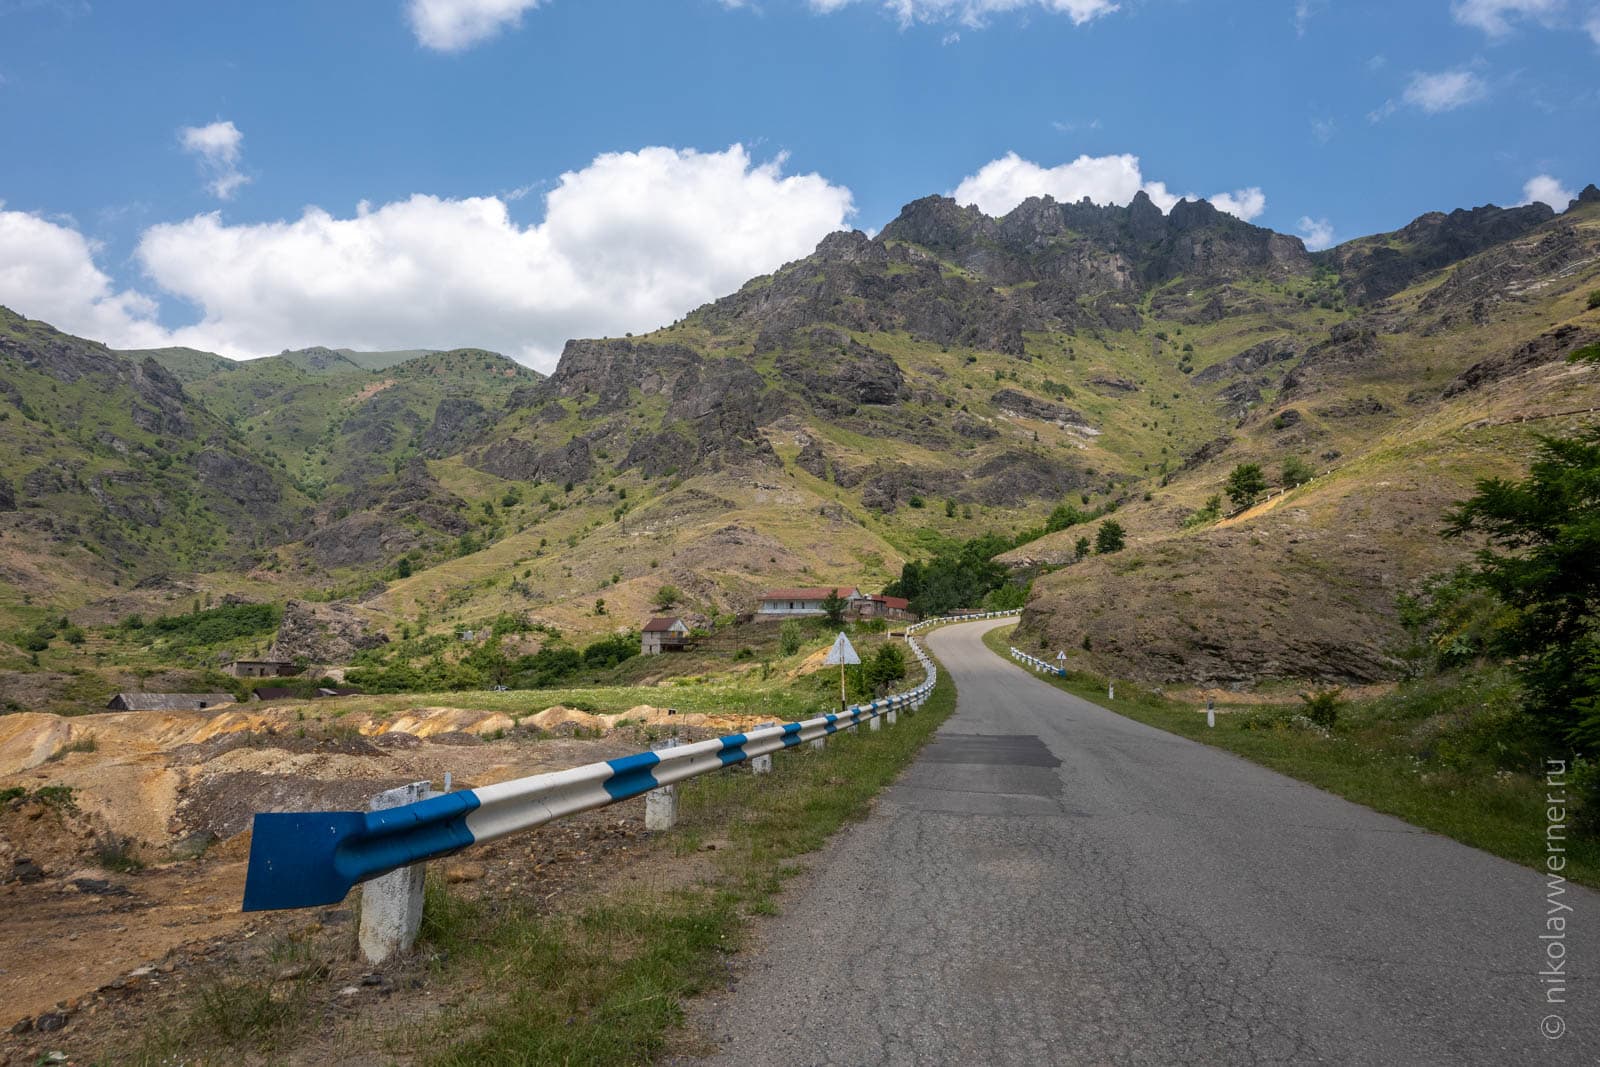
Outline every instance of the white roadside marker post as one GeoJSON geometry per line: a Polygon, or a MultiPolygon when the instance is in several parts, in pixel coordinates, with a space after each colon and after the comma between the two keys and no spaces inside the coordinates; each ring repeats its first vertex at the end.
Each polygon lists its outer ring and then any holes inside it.
{"type": "MultiPolygon", "coordinates": [[[[649,831],[663,831],[672,829],[676,822],[678,797],[675,783],[657,787],[646,793],[645,829],[649,831]]],[[[677,738],[670,738],[660,744],[652,746],[652,751],[669,750],[678,746],[679,742],[677,738]]]]}
{"type": "Polygon", "coordinates": [[[1108,700],[1114,700],[1115,696],[1115,690],[1114,681],[1108,684],[1108,700]]]}
{"type": "Polygon", "coordinates": [[[1208,728],[1215,728],[1215,718],[1214,699],[1208,696],[1206,713],[1207,715],[1207,724],[1208,728]]]}
{"type": "MultiPolygon", "coordinates": [[[[425,864],[416,863],[367,882],[362,886],[358,943],[362,957],[370,964],[379,965],[394,957],[408,953],[415,945],[422,919],[425,888],[425,864]]],[[[369,809],[373,811],[390,809],[414,803],[435,795],[429,781],[419,781],[378,794],[369,800],[369,809]]]]}
{"type": "MultiPolygon", "coordinates": [[[[751,758],[750,763],[752,773],[756,775],[769,774],[774,766],[771,753],[751,758]]],[[[774,722],[759,723],[757,729],[769,728],[778,724],[774,722]]]]}

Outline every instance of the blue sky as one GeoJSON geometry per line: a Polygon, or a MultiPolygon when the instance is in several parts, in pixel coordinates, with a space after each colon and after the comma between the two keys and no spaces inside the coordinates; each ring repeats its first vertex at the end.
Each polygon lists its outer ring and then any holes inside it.
{"type": "Polygon", "coordinates": [[[1257,0],[751,0],[374,0],[109,4],[65,0],[0,0],[0,303],[118,345],[183,342],[244,357],[315,342],[358,347],[483,344],[547,367],[565,337],[649,329],[805,251],[835,225],[877,230],[909,199],[954,191],[994,212],[1035,191],[1123,202],[1136,190],[1210,196],[1253,221],[1321,243],[1399,226],[1422,211],[1565,196],[1600,176],[1600,0],[1257,0]]]}

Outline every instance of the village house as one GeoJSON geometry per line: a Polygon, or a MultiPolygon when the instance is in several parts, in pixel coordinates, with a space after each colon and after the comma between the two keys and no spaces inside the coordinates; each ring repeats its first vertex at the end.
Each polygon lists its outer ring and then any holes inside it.
{"type": "Polygon", "coordinates": [[[223,668],[224,672],[239,678],[259,678],[292,676],[301,673],[292,661],[272,659],[260,660],[241,660],[232,662],[223,668]]]}
{"type": "Polygon", "coordinates": [[[847,618],[875,618],[910,621],[916,618],[907,599],[879,594],[867,594],[854,587],[816,587],[772,590],[763,594],[755,618],[759,620],[803,616],[816,616],[825,614],[823,603],[831,591],[846,603],[844,613],[847,618]]]}
{"type": "Polygon", "coordinates": [[[914,621],[917,617],[910,609],[909,599],[879,594],[872,594],[861,604],[859,613],[861,618],[876,618],[905,621],[914,621]]]}
{"type": "Polygon", "coordinates": [[[192,711],[207,710],[220,706],[235,703],[234,695],[227,693],[172,694],[127,692],[117,694],[105,705],[109,710],[124,711],[192,711]]]}
{"type": "Polygon", "coordinates": [[[689,641],[690,629],[680,617],[655,617],[650,619],[641,631],[641,655],[654,655],[669,651],[686,651],[689,641]]]}
{"type": "Polygon", "coordinates": [[[823,603],[832,592],[846,602],[845,615],[855,616],[860,614],[862,604],[871,599],[854,587],[812,587],[802,588],[776,589],[762,594],[756,615],[757,619],[767,619],[802,616],[816,616],[825,614],[823,603]]]}

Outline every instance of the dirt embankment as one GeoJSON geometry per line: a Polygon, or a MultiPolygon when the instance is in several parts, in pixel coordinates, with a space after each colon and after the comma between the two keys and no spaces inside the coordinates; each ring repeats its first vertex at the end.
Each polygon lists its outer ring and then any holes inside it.
{"type": "Polygon", "coordinates": [[[642,705],[620,715],[595,715],[559,706],[515,722],[500,712],[418,707],[381,719],[354,712],[321,724],[303,717],[313,706],[240,707],[216,713],[124,713],[65,718],[35,713],[0,717],[0,870],[0,1027],[59,1014],[68,1025],[131,981],[155,982],[162,962],[249,934],[263,919],[240,913],[250,820],[257,811],[360,810],[373,793],[418,779],[471,787],[612,758],[645,748],[652,738],[673,733],[694,740],[752,726],[756,719],[685,714],[642,705]]]}

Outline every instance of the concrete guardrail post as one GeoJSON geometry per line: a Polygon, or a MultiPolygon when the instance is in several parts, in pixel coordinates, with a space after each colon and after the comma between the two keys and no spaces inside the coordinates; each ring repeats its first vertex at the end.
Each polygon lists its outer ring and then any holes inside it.
{"type": "MultiPolygon", "coordinates": [[[[753,757],[750,761],[752,773],[758,775],[771,773],[773,766],[772,754],[753,757]]],[[[774,722],[765,722],[758,724],[757,729],[768,728],[778,724],[774,722]]]]}
{"type": "MultiPolygon", "coordinates": [[[[645,829],[651,831],[663,831],[672,829],[676,822],[678,803],[676,784],[668,784],[657,788],[646,793],[645,829]]],[[[652,751],[668,750],[677,747],[680,743],[677,738],[670,738],[659,744],[652,745],[652,751]]]]}
{"type": "MultiPolygon", "coordinates": [[[[406,954],[414,947],[422,922],[425,887],[425,864],[416,863],[367,882],[362,886],[358,940],[361,955],[370,964],[379,965],[396,956],[406,954]]],[[[419,781],[378,794],[369,801],[369,810],[376,811],[394,808],[424,800],[436,795],[429,781],[419,781]]]]}

